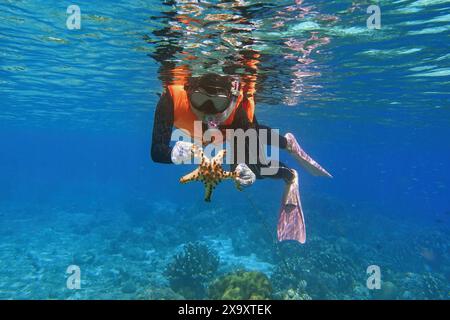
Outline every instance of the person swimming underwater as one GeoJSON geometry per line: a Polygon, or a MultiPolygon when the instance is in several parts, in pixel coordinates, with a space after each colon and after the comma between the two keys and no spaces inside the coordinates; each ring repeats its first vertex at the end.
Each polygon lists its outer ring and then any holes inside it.
{"type": "MultiPolygon", "coordinates": [[[[190,136],[194,138],[194,121],[202,121],[202,132],[211,129],[217,129],[223,131],[227,129],[242,130],[254,129],[260,132],[274,132],[268,127],[258,123],[254,114],[255,104],[252,92],[235,77],[210,73],[198,77],[190,77],[185,84],[171,84],[167,86],[159,101],[155,112],[151,151],[151,157],[154,162],[172,164],[179,164],[190,160],[192,143],[178,140],[172,148],[170,145],[173,127],[185,130],[190,136]]],[[[303,212],[300,197],[297,171],[280,162],[275,175],[262,175],[261,170],[268,167],[268,163],[259,159],[256,163],[238,163],[234,160],[230,167],[238,173],[238,182],[243,187],[247,187],[253,184],[256,179],[268,178],[283,179],[286,184],[282,200],[278,222],[277,235],[279,241],[288,240],[294,240],[304,243],[306,239],[306,232],[303,212]]],[[[279,149],[287,150],[308,172],[316,176],[333,177],[308,155],[301,147],[292,133],[287,133],[283,136],[277,135],[279,149]]],[[[273,136],[267,134],[266,145],[271,145],[273,136]]],[[[204,145],[213,141],[202,141],[204,145]]],[[[248,151],[248,145],[246,141],[246,155],[248,151]]],[[[258,140],[258,148],[262,147],[258,140]]]]}

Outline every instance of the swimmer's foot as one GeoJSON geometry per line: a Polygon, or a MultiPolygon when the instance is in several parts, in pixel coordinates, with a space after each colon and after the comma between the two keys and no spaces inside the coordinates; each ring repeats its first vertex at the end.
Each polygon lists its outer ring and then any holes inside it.
{"type": "Polygon", "coordinates": [[[277,233],[278,241],[289,240],[295,240],[301,243],[305,243],[306,239],[306,231],[303,212],[300,199],[298,179],[298,175],[296,171],[292,170],[295,176],[292,182],[286,185],[286,188],[282,200],[278,224],[277,233]]]}
{"type": "Polygon", "coordinates": [[[293,134],[288,133],[284,136],[287,140],[287,150],[293,155],[303,168],[304,168],[310,173],[315,176],[333,177],[330,173],[329,173],[314,160],[302,149],[293,134]]]}

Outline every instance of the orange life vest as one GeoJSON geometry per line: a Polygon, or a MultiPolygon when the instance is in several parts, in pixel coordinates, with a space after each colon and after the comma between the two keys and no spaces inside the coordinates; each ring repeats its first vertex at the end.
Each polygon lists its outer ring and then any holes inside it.
{"type": "MultiPolygon", "coordinates": [[[[202,132],[196,132],[194,129],[194,121],[200,121],[191,109],[189,98],[184,86],[179,84],[167,85],[168,92],[169,91],[173,101],[174,113],[174,126],[179,129],[184,130],[189,136],[198,141],[203,141],[202,132]]],[[[245,93],[241,90],[233,110],[229,117],[225,121],[222,125],[230,125],[234,119],[236,111],[241,103],[251,124],[253,122],[255,105],[253,95],[244,98],[245,93]]],[[[220,143],[223,141],[216,141],[215,139],[214,143],[220,143]]],[[[225,131],[221,133],[225,138],[225,131]]]]}

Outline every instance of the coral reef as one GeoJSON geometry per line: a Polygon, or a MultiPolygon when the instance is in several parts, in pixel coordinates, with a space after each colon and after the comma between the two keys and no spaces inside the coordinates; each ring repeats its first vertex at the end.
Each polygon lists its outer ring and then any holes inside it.
{"type": "Polygon", "coordinates": [[[235,255],[246,256],[253,254],[266,261],[272,263],[275,258],[274,251],[274,244],[276,240],[275,228],[272,234],[268,233],[261,221],[255,221],[255,219],[246,219],[244,223],[236,228],[234,233],[230,235],[235,255]]]}
{"type": "Polygon", "coordinates": [[[172,289],[186,298],[191,299],[196,299],[203,298],[205,294],[207,284],[214,276],[217,271],[219,264],[219,258],[217,254],[210,249],[207,245],[198,242],[196,243],[189,243],[185,245],[183,251],[180,253],[176,254],[172,261],[168,264],[164,273],[169,282],[172,289]]]}
{"type": "Polygon", "coordinates": [[[399,289],[393,282],[389,281],[382,281],[381,286],[381,288],[376,290],[372,290],[372,296],[374,299],[383,300],[394,300],[398,298],[399,296],[399,289]]]}
{"type": "Polygon", "coordinates": [[[398,295],[402,299],[448,299],[447,293],[449,292],[445,291],[449,289],[448,281],[442,276],[438,274],[432,274],[428,273],[422,274],[418,274],[409,272],[407,273],[398,273],[395,277],[399,284],[399,287],[404,291],[398,295]]]}
{"type": "Polygon", "coordinates": [[[173,291],[171,288],[163,287],[162,288],[156,287],[157,288],[152,288],[145,290],[139,297],[138,295],[138,299],[145,300],[183,300],[184,298],[183,296],[173,291]]]}
{"type": "Polygon", "coordinates": [[[272,287],[269,278],[264,274],[260,272],[239,270],[239,271],[220,277],[209,286],[209,298],[223,300],[263,300],[272,298],[272,287]]]}
{"type": "Polygon", "coordinates": [[[359,213],[360,208],[336,207],[337,215],[321,212],[334,209],[332,201],[310,206],[308,222],[311,232],[305,245],[289,242],[274,244],[265,224],[276,226],[276,217],[268,215],[265,222],[242,201],[230,202],[222,193],[216,193],[220,206],[212,207],[201,201],[188,207],[174,204],[169,201],[142,200],[133,207],[131,201],[127,211],[121,206],[111,208],[105,205],[104,212],[92,211],[97,205],[65,209],[67,205],[42,208],[46,216],[32,217],[27,212],[33,208],[3,210],[8,218],[0,221],[0,236],[2,243],[0,273],[0,299],[167,299],[206,298],[219,299],[268,298],[294,300],[321,299],[447,299],[450,291],[450,234],[444,225],[412,226],[365,212],[359,213]],[[71,264],[80,265],[82,290],[66,290],[67,275],[63,271],[71,264]],[[366,287],[366,267],[373,264],[379,265],[382,273],[381,290],[371,290],[366,287]]]}
{"type": "Polygon", "coordinates": [[[312,298],[306,293],[301,293],[299,289],[292,289],[292,288],[279,293],[278,293],[276,297],[279,299],[284,300],[312,300],[312,298]]]}

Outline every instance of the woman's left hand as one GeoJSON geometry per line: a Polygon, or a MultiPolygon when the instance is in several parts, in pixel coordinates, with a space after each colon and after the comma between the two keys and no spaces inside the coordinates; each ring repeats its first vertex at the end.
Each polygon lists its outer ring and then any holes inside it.
{"type": "Polygon", "coordinates": [[[246,164],[242,163],[236,167],[235,171],[238,175],[237,180],[242,187],[247,187],[251,185],[255,182],[256,178],[255,174],[252,171],[246,164]]]}

